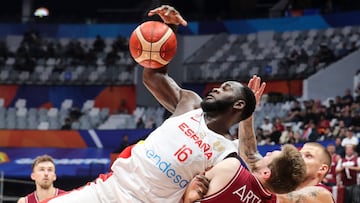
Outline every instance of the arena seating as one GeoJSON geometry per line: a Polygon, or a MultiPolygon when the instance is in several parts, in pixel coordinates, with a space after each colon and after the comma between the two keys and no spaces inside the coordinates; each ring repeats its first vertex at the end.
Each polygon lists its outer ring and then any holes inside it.
{"type": "Polygon", "coordinates": [[[247,78],[254,74],[260,75],[264,78],[274,79],[295,78],[306,78],[328,64],[322,63],[314,64],[312,60],[316,55],[319,49],[320,45],[325,45],[334,52],[335,56],[338,56],[338,52],[344,44],[348,46],[352,45],[358,48],[360,45],[360,27],[353,27],[347,26],[344,27],[302,31],[276,32],[272,31],[266,31],[244,35],[238,35],[221,33],[216,35],[206,43],[192,55],[184,61],[185,66],[193,71],[189,71],[186,78],[187,82],[204,81],[221,81],[227,79],[232,79],[247,78]],[[291,66],[283,64],[294,49],[299,53],[302,48],[310,59],[303,61],[299,61],[291,66]]]}

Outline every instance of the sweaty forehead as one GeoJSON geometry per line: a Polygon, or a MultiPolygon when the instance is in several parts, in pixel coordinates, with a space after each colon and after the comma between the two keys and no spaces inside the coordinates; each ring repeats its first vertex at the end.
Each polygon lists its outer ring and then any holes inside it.
{"type": "Polygon", "coordinates": [[[300,152],[301,152],[316,153],[318,150],[318,148],[314,146],[305,145],[301,148],[300,152]]]}
{"type": "Polygon", "coordinates": [[[52,167],[53,169],[54,165],[52,162],[46,161],[45,162],[41,162],[36,165],[36,167],[48,167],[46,168],[51,167],[52,167]]]}
{"type": "Polygon", "coordinates": [[[240,89],[243,85],[241,83],[234,81],[229,81],[222,83],[221,87],[222,86],[228,86],[234,89],[240,89]]]}

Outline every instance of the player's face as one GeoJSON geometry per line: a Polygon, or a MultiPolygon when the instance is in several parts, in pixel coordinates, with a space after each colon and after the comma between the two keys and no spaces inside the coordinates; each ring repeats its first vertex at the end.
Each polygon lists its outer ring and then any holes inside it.
{"type": "Polygon", "coordinates": [[[41,188],[46,189],[53,185],[53,183],[56,179],[55,168],[54,164],[51,162],[47,161],[45,162],[41,162],[37,165],[35,166],[33,171],[31,175],[31,177],[35,182],[37,186],[38,184],[41,188]]]}
{"type": "Polygon", "coordinates": [[[224,82],[220,87],[216,88],[214,88],[209,92],[207,94],[201,103],[201,105],[202,109],[206,112],[223,111],[228,109],[231,108],[236,100],[236,96],[240,94],[240,89],[242,85],[240,83],[234,82],[224,82]]]}
{"type": "Polygon", "coordinates": [[[305,164],[307,168],[307,177],[312,177],[316,176],[322,165],[322,161],[320,149],[318,147],[305,144],[300,151],[304,160],[305,164]]]}

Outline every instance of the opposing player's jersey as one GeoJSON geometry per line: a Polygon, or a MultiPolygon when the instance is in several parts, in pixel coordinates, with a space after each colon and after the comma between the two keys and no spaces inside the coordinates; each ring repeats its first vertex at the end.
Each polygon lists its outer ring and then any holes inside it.
{"type": "Polygon", "coordinates": [[[228,203],[250,203],[248,202],[257,203],[276,203],[276,197],[269,192],[267,192],[258,180],[247,170],[241,165],[240,165],[239,169],[231,181],[220,191],[207,197],[200,201],[202,203],[217,203],[221,202],[228,203]]]}
{"type": "Polygon", "coordinates": [[[336,171],[336,166],[338,161],[337,158],[337,156],[339,155],[336,154],[332,155],[331,166],[329,170],[327,176],[326,174],[325,178],[329,184],[336,185],[337,182],[336,177],[337,176],[336,171]]]}
{"type": "Polygon", "coordinates": [[[203,172],[206,168],[214,165],[224,159],[228,154],[237,152],[237,148],[231,142],[223,136],[208,129],[201,109],[197,109],[176,117],[172,117],[168,119],[148,136],[146,140],[138,143],[132,148],[131,156],[127,158],[118,158],[112,166],[113,175],[117,179],[120,189],[134,202],[180,202],[185,189],[192,178],[198,173],[203,172]]]}
{"type": "MultiPolygon", "coordinates": [[[[25,197],[25,203],[36,203],[40,202],[37,198],[36,193],[35,195],[35,191],[31,193],[26,196],[25,197]]],[[[66,191],[56,188],[55,189],[55,196],[65,193],[66,193],[66,191]]]]}

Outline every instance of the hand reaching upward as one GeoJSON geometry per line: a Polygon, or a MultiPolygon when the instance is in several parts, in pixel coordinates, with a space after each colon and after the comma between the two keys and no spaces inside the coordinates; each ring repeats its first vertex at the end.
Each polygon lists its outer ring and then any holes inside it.
{"type": "Polygon", "coordinates": [[[164,5],[149,11],[148,16],[159,15],[166,24],[171,24],[178,25],[180,24],[184,26],[187,26],[187,21],[185,21],[178,11],[175,8],[168,5],[164,5]]]}

